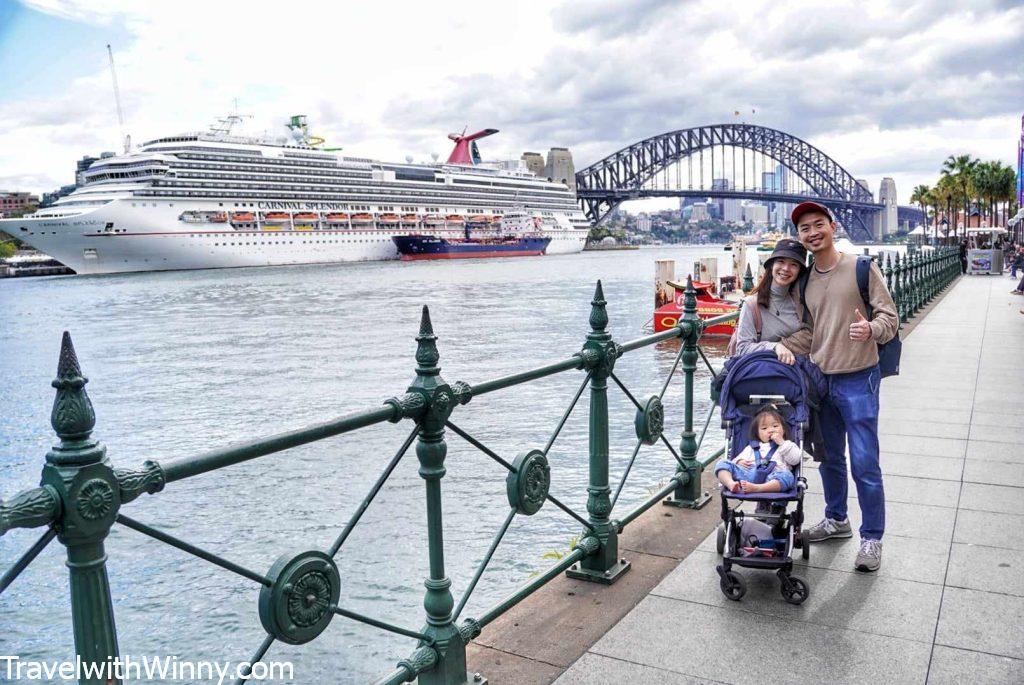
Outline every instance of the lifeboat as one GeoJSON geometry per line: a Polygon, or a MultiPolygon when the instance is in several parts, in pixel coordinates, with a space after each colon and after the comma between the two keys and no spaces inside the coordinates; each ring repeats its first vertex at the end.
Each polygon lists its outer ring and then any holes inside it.
{"type": "Polygon", "coordinates": [[[232,223],[250,223],[254,222],[255,218],[253,212],[236,212],[232,213],[230,219],[232,223]]]}
{"type": "Polygon", "coordinates": [[[454,214],[450,214],[445,217],[445,222],[452,224],[460,224],[465,223],[465,219],[462,215],[454,214]]]}
{"type": "Polygon", "coordinates": [[[264,215],[264,221],[269,222],[274,222],[276,223],[289,221],[290,215],[286,212],[269,212],[264,215]]]}
{"type": "Polygon", "coordinates": [[[397,223],[399,220],[399,215],[392,213],[387,213],[380,215],[379,221],[383,223],[397,223]]]}
{"type": "Polygon", "coordinates": [[[431,225],[439,225],[444,223],[444,218],[438,215],[427,215],[424,219],[424,223],[431,225]]]}
{"type": "Polygon", "coordinates": [[[327,223],[347,223],[349,219],[349,215],[345,213],[330,213],[325,216],[327,223]]]}
{"type": "Polygon", "coordinates": [[[217,212],[210,215],[209,221],[213,223],[227,223],[227,214],[223,212],[217,212]]]}
{"type": "Polygon", "coordinates": [[[413,224],[418,223],[420,217],[416,214],[406,214],[401,216],[401,221],[404,223],[409,223],[413,224]]]}
{"type": "Polygon", "coordinates": [[[179,220],[188,223],[203,223],[207,220],[199,213],[195,212],[184,212],[179,216],[179,220]]]}
{"type": "Polygon", "coordinates": [[[469,221],[473,223],[480,224],[486,223],[489,221],[489,217],[485,215],[474,215],[469,218],[469,221]]]}
{"type": "Polygon", "coordinates": [[[372,223],[374,219],[372,214],[366,213],[359,213],[352,215],[351,221],[355,224],[365,224],[372,223]]]}
{"type": "Polygon", "coordinates": [[[294,221],[307,223],[312,222],[317,222],[319,218],[316,213],[296,213],[293,218],[294,221]]]}
{"type": "MultiPolygon", "coordinates": [[[[714,293],[715,285],[709,282],[692,281],[696,293],[697,315],[705,320],[737,311],[738,303],[719,298],[714,293]]],[[[675,289],[672,301],[655,310],[653,319],[655,332],[661,332],[676,326],[683,314],[684,300],[686,285],[671,281],[666,282],[675,289]]],[[[704,329],[702,337],[730,337],[735,329],[737,321],[732,321],[714,325],[704,329]]]]}

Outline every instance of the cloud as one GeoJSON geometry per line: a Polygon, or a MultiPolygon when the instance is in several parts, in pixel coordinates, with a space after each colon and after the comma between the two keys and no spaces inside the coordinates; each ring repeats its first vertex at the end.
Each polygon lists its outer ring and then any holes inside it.
{"type": "MultiPolygon", "coordinates": [[[[898,182],[931,183],[941,162],[953,149],[1012,162],[1024,80],[1017,53],[1024,39],[1024,9],[1018,3],[983,0],[967,4],[944,0],[914,3],[715,1],[563,2],[551,10],[542,3],[447,2],[441,12],[436,4],[311,4],[296,12],[277,5],[202,3],[186,0],[171,5],[120,0],[33,1],[41,11],[95,25],[121,25],[135,37],[131,44],[114,46],[128,127],[137,141],[203,127],[240,98],[242,110],[253,115],[249,130],[279,127],[286,115],[306,112],[317,131],[351,154],[392,160],[448,153],[447,131],[494,125],[503,132],[480,145],[486,157],[518,157],[521,151],[569,145],[579,168],[640,139],[671,130],[734,120],[735,109],[750,121],[783,130],[818,145],[858,177],[895,176],[898,182]]],[[[0,175],[39,192],[38,179],[70,180],[74,159],[116,147],[119,138],[105,58],[90,75],[67,83],[52,81],[50,98],[6,98],[0,105],[0,175]]]]}

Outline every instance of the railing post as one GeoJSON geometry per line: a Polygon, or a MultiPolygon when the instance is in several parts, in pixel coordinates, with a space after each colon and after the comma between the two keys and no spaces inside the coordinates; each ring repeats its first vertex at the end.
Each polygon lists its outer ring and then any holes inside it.
{"type": "Polygon", "coordinates": [[[692,280],[688,278],[684,299],[683,315],[680,320],[680,325],[686,325],[681,362],[684,378],[684,426],[680,443],[680,456],[682,464],[677,467],[676,479],[679,484],[671,497],[665,500],[666,505],[697,509],[705,505],[711,498],[710,494],[702,489],[701,479],[702,467],[696,460],[697,446],[696,435],[693,429],[694,399],[694,379],[698,355],[697,348],[702,329],[702,322],[697,314],[696,293],[692,285],[692,280]]]}
{"type": "Polygon", "coordinates": [[[895,264],[894,269],[894,290],[892,291],[895,303],[897,307],[897,314],[901,323],[906,323],[907,319],[904,302],[905,295],[905,291],[903,283],[903,261],[897,252],[894,259],[895,264]]]}
{"type": "Polygon", "coordinates": [[[112,661],[119,656],[114,616],[106,567],[105,541],[122,500],[117,478],[106,455],[106,446],[90,437],[95,424],[95,413],[84,386],[89,381],[82,374],[70,336],[66,331],[63,336],[56,379],[52,383],[56,391],[50,422],[61,441],[47,454],[42,476],[42,486],[57,495],[62,504],[56,526],[59,541],[66,546],[70,581],[71,608],[76,651],[83,664],[94,664],[91,671],[96,676],[80,679],[81,685],[108,685],[121,683],[111,671],[96,675],[97,668],[110,669],[112,661]]]}
{"type": "Polygon", "coordinates": [[[914,287],[914,306],[913,310],[916,315],[920,311],[922,304],[922,292],[923,288],[922,277],[922,258],[919,253],[915,253],[913,261],[914,287]]]}
{"type": "Polygon", "coordinates": [[[416,452],[420,465],[419,474],[425,482],[429,575],[425,582],[426,591],[423,604],[426,612],[426,625],[421,632],[433,639],[438,661],[434,667],[421,673],[418,678],[419,685],[461,685],[474,681],[466,669],[466,640],[453,622],[454,599],[450,590],[451,582],[445,573],[441,480],[446,472],[444,464],[447,450],[444,427],[457,401],[451,387],[440,377],[439,356],[428,308],[424,305],[417,340],[416,363],[416,377],[407,392],[422,395],[424,408],[415,419],[419,427],[416,452]]]}
{"type": "Polygon", "coordinates": [[[890,256],[887,256],[885,262],[883,273],[885,277],[887,289],[895,302],[895,294],[893,290],[893,285],[892,278],[893,274],[892,261],[890,256]]]}
{"type": "Polygon", "coordinates": [[[591,373],[589,416],[589,477],[587,507],[589,521],[600,544],[598,552],[581,560],[579,566],[570,568],[566,573],[573,578],[611,584],[630,568],[630,563],[618,557],[618,524],[610,519],[611,503],[609,480],[609,435],[607,391],[608,379],[621,352],[606,329],[609,322],[602,284],[598,281],[595,289],[589,320],[591,331],[587,334],[582,356],[591,373]]]}

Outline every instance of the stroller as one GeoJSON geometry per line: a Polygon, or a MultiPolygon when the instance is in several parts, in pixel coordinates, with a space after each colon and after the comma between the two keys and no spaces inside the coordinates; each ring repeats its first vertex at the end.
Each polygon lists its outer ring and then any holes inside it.
{"type": "MultiPolygon", "coordinates": [[[[734,565],[746,568],[775,569],[781,582],[781,594],[787,602],[799,605],[810,595],[806,581],[791,575],[793,565],[792,554],[794,546],[801,549],[803,560],[809,559],[809,547],[801,538],[800,531],[803,520],[803,497],[807,482],[802,473],[802,463],[794,467],[795,487],[783,492],[734,493],[721,486],[721,523],[718,529],[717,550],[722,556],[721,564],[717,566],[721,590],[728,599],[738,601],[745,595],[746,587],[742,577],[731,569],[734,565]],[[758,505],[754,512],[740,511],[740,505],[751,500],[758,505]],[[786,512],[790,502],[797,504],[792,512],[786,512]]],[[[749,442],[750,428],[754,415],[767,405],[774,405],[786,422],[789,439],[802,447],[803,433],[807,426],[806,382],[800,369],[780,362],[772,351],[762,350],[731,359],[724,370],[719,399],[722,415],[722,426],[727,432],[726,458],[735,458],[749,442]]]]}

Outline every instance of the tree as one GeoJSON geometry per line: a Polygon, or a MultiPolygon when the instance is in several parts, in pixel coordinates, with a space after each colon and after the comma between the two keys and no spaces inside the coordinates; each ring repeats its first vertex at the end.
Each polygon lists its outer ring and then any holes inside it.
{"type": "MultiPolygon", "coordinates": [[[[968,215],[970,211],[970,200],[973,194],[972,181],[975,167],[979,164],[979,160],[967,154],[954,156],[950,155],[945,161],[942,168],[942,175],[951,178],[956,194],[955,202],[962,202],[964,219],[965,235],[968,215]]],[[[957,226],[954,221],[954,228],[957,226]]]]}

